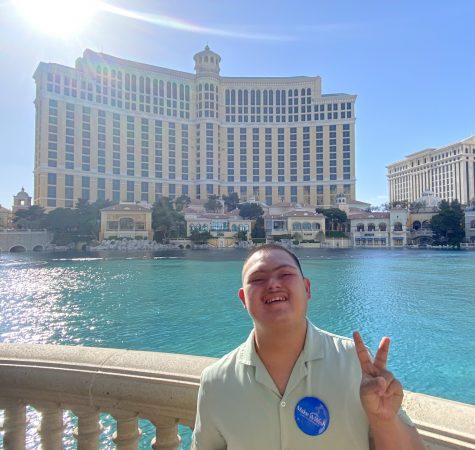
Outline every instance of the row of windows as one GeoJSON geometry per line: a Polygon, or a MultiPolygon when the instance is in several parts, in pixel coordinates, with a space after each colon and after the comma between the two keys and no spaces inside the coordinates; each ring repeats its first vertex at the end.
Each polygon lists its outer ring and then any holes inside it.
{"type": "Polygon", "coordinates": [[[77,80],[61,74],[48,73],[46,87],[48,92],[69,97],[77,98],[79,92],[79,99],[128,110],[164,115],[189,119],[191,106],[191,89],[189,85],[182,84],[140,76],[125,74],[125,83],[123,84],[121,72],[111,71],[111,75],[107,75],[107,68],[104,68],[102,74],[98,72],[95,79],[91,81],[81,80],[79,84],[77,80]]]}

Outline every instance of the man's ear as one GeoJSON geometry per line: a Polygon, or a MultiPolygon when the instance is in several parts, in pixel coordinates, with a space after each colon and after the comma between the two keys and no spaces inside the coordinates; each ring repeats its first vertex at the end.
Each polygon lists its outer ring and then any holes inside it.
{"type": "Polygon", "coordinates": [[[311,297],[311,290],[310,281],[309,279],[304,277],[304,282],[307,295],[307,299],[308,301],[311,297]]]}
{"type": "Polygon", "coordinates": [[[240,288],[238,292],[238,295],[244,307],[245,308],[246,308],[246,304],[244,292],[243,288],[240,288]]]}

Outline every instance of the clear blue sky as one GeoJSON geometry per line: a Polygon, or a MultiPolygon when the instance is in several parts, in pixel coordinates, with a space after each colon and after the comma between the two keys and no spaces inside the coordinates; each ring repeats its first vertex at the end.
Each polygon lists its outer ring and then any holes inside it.
{"type": "MultiPolygon", "coordinates": [[[[356,110],[356,155],[357,199],[377,205],[387,201],[386,165],[424,148],[444,146],[475,134],[475,0],[402,0],[398,1],[380,0],[315,0],[298,2],[261,0],[232,2],[220,0],[149,0],[123,1],[109,0],[82,31],[73,38],[58,38],[40,32],[20,14],[10,0],[0,0],[0,70],[1,99],[0,122],[0,204],[10,209],[13,195],[23,186],[33,196],[35,85],[32,76],[40,60],[72,66],[86,47],[127,59],[189,72],[193,72],[193,55],[207,44],[222,57],[221,72],[222,76],[322,76],[323,93],[343,92],[357,95],[356,110]],[[112,7],[130,11],[133,18],[112,12],[112,7]]],[[[36,4],[46,5],[46,0],[35,0],[36,4]]]]}

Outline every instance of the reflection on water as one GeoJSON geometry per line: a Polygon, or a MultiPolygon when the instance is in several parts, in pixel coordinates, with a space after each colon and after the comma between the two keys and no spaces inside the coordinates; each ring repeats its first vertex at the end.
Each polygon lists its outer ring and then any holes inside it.
{"type": "MultiPolygon", "coordinates": [[[[0,339],[4,342],[27,342],[99,346],[218,356],[225,354],[245,339],[252,324],[237,298],[242,261],[246,255],[244,250],[182,251],[147,254],[51,255],[0,255],[0,339]]],[[[382,335],[391,336],[390,366],[408,389],[475,404],[475,360],[466,356],[475,354],[474,334],[475,322],[475,252],[387,250],[302,250],[298,253],[305,273],[312,281],[312,298],[309,305],[309,318],[319,326],[335,333],[349,336],[354,329],[360,330],[369,347],[375,349],[382,335]]]]}

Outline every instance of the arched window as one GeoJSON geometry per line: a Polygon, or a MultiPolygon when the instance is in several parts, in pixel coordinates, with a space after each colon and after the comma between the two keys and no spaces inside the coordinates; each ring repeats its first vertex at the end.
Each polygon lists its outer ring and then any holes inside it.
{"type": "Polygon", "coordinates": [[[421,228],[421,224],[420,221],[416,221],[418,220],[414,221],[412,225],[412,229],[417,231],[418,230],[421,228]]]}
{"type": "Polygon", "coordinates": [[[379,231],[384,231],[384,233],[387,229],[386,223],[380,223],[379,226],[379,231]]]}
{"type": "Polygon", "coordinates": [[[310,231],[311,229],[311,223],[307,222],[304,222],[302,225],[302,229],[305,231],[310,231]]]}
{"type": "Polygon", "coordinates": [[[313,223],[312,224],[312,229],[315,230],[320,230],[320,228],[321,228],[319,223],[315,222],[313,223]]]}
{"type": "Polygon", "coordinates": [[[430,229],[431,227],[431,225],[429,221],[425,220],[422,223],[422,229],[430,229]]]}
{"type": "Polygon", "coordinates": [[[302,228],[301,224],[300,222],[297,222],[293,223],[292,229],[296,231],[300,231],[302,228]]]}
{"type": "Polygon", "coordinates": [[[233,224],[231,228],[232,232],[237,232],[238,230],[238,228],[236,224],[233,224]]]}
{"type": "Polygon", "coordinates": [[[400,222],[396,222],[394,225],[393,231],[402,231],[402,223],[400,222]]]}
{"type": "Polygon", "coordinates": [[[375,231],[375,225],[374,223],[370,223],[369,225],[368,223],[368,231],[375,231]]]}
{"type": "Polygon", "coordinates": [[[475,220],[472,220],[470,223],[470,228],[475,228],[475,220]]]}
{"type": "Polygon", "coordinates": [[[364,231],[364,224],[362,223],[358,223],[360,224],[357,224],[356,230],[357,232],[361,232],[364,231]]]}

